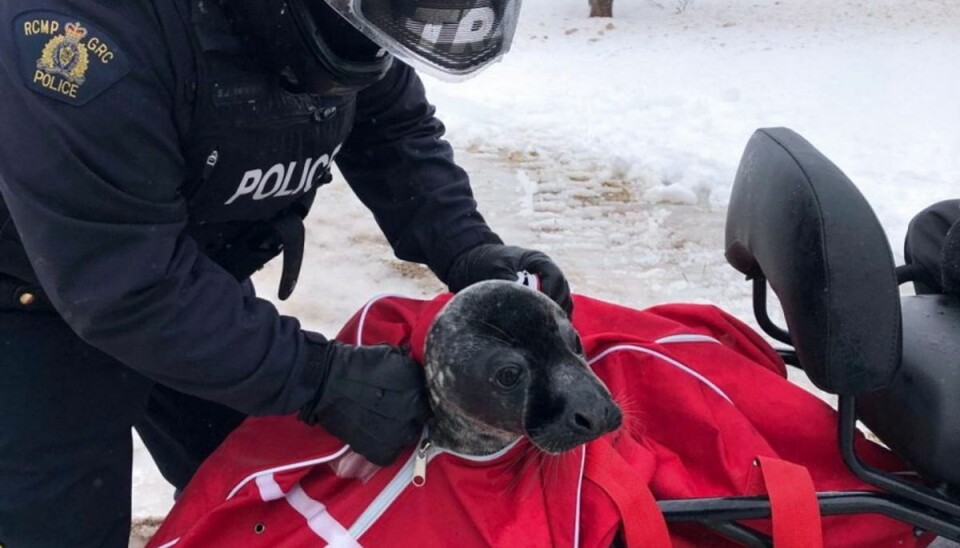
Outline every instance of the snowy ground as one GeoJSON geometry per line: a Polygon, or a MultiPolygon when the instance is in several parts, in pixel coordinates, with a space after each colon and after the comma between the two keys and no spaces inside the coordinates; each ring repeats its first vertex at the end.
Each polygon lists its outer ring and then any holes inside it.
{"type": "MultiPolygon", "coordinates": [[[[587,20],[586,0],[527,0],[514,49],[506,61],[466,84],[427,83],[462,163],[471,172],[481,209],[494,228],[509,242],[543,249],[563,266],[575,291],[637,307],[670,301],[714,302],[745,319],[750,318],[749,287],[722,259],[724,208],[743,145],[757,127],[783,126],[794,128],[826,153],[857,183],[878,212],[900,259],[900,244],[909,218],[926,204],[960,195],[960,74],[955,63],[960,49],[960,4],[953,0],[692,0],[617,0],[614,20],[587,20]]],[[[323,191],[311,220],[304,276],[294,297],[279,307],[311,328],[331,333],[371,296],[384,291],[427,297],[443,289],[425,269],[394,260],[371,218],[340,180],[323,191]]],[[[173,496],[140,449],[135,464],[134,512],[138,518],[161,517],[169,507],[173,496]]],[[[261,294],[274,295],[278,266],[271,266],[258,279],[261,294]]]]}

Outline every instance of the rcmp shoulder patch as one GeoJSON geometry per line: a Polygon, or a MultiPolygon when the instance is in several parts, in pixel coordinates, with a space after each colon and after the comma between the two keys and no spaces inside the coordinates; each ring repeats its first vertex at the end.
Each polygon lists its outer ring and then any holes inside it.
{"type": "Polygon", "coordinates": [[[74,105],[83,105],[110,87],[129,72],[129,64],[126,55],[111,38],[94,26],[74,17],[50,11],[31,11],[19,15],[14,22],[13,35],[18,48],[21,75],[26,86],[37,93],[74,105]]]}

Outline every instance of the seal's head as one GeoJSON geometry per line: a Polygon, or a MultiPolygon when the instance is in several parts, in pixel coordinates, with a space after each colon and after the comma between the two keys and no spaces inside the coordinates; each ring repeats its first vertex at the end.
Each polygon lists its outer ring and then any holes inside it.
{"type": "Polygon", "coordinates": [[[560,453],[592,440],[619,427],[623,416],[607,389],[585,362],[579,337],[561,308],[544,295],[515,283],[503,281],[486,281],[465,289],[447,304],[431,326],[426,343],[426,370],[435,418],[431,434],[435,443],[468,454],[493,453],[521,436],[526,436],[540,449],[549,453],[560,453]]]}

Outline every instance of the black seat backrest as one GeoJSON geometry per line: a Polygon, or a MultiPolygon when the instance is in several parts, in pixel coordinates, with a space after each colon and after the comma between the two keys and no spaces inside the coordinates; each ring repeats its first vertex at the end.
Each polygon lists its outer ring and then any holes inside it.
{"type": "Polygon", "coordinates": [[[748,143],[735,180],[726,222],[726,258],[736,269],[751,277],[764,275],[781,302],[792,341],[804,370],[817,386],[832,393],[851,395],[887,386],[900,361],[902,339],[899,295],[891,249],[881,226],[869,205],[849,179],[830,161],[795,132],[784,128],[758,130],[748,143]]]}

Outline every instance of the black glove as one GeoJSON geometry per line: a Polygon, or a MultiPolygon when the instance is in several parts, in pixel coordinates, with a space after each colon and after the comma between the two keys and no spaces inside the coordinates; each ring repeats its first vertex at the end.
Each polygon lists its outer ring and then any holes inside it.
{"type": "Polygon", "coordinates": [[[327,340],[315,333],[305,333],[309,352],[304,381],[308,386],[317,388],[315,397],[301,408],[299,419],[310,425],[320,424],[330,433],[349,444],[353,450],[377,465],[386,466],[395,460],[404,449],[416,442],[428,417],[429,412],[423,368],[397,348],[386,345],[360,347],[327,340]]]}
{"type": "Polygon", "coordinates": [[[468,250],[457,257],[448,271],[446,282],[452,292],[457,292],[477,282],[493,279],[501,279],[514,281],[518,280],[518,274],[525,271],[538,276],[540,283],[540,290],[557,303],[570,316],[574,308],[568,283],[558,266],[546,255],[542,252],[498,244],[483,244],[468,250]]]}

